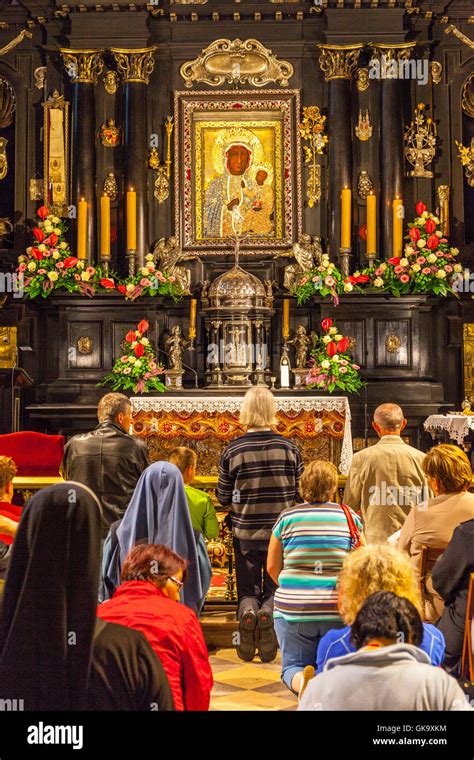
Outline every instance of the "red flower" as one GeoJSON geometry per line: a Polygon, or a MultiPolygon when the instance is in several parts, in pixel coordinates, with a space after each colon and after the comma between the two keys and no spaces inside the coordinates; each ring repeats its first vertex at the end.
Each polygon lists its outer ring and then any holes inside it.
{"type": "Polygon", "coordinates": [[[362,240],[366,241],[367,239],[367,226],[368,225],[364,224],[359,227],[359,236],[362,240]]]}
{"type": "Polygon", "coordinates": [[[347,349],[349,345],[349,338],[347,337],[343,337],[337,344],[337,351],[340,353],[344,353],[347,349]]]}
{"type": "Polygon", "coordinates": [[[370,276],[366,275],[360,275],[356,276],[349,276],[349,282],[351,282],[351,284],[361,284],[366,283],[370,281],[370,276]]]}
{"type": "Polygon", "coordinates": [[[425,229],[428,234],[430,234],[434,232],[436,228],[436,224],[435,223],[432,219],[428,219],[425,224],[425,229]]]}
{"type": "Polygon", "coordinates": [[[138,332],[142,335],[148,331],[149,327],[149,323],[145,320],[141,320],[137,327],[138,332]]]}
{"type": "Polygon", "coordinates": [[[48,239],[47,241],[49,245],[54,246],[55,246],[59,239],[57,235],[54,232],[50,234],[48,239]]]}
{"type": "Polygon", "coordinates": [[[137,344],[134,348],[134,352],[136,357],[139,358],[142,356],[143,356],[145,350],[143,345],[141,343],[137,343],[137,344]]]}
{"type": "Polygon", "coordinates": [[[327,353],[330,357],[332,357],[337,353],[337,349],[336,344],[332,341],[328,343],[326,347],[327,353]]]}
{"type": "Polygon", "coordinates": [[[330,318],[324,318],[321,323],[322,328],[325,332],[329,332],[328,331],[333,324],[333,320],[330,318]]]}
{"type": "Polygon", "coordinates": [[[107,289],[113,289],[115,288],[115,284],[112,279],[107,278],[103,278],[99,281],[101,286],[107,289]]]}
{"type": "Polygon", "coordinates": [[[439,239],[437,235],[433,234],[432,234],[428,237],[427,242],[427,247],[431,250],[435,250],[438,246],[439,239]]]}
{"type": "Polygon", "coordinates": [[[63,263],[66,269],[74,267],[77,264],[78,260],[76,257],[72,256],[67,258],[66,258],[63,263]]]}
{"type": "Polygon", "coordinates": [[[409,232],[409,236],[413,242],[417,242],[420,239],[421,235],[420,230],[416,227],[412,227],[409,232]]]}
{"type": "Polygon", "coordinates": [[[426,205],[423,202],[419,201],[418,201],[415,207],[416,211],[419,216],[421,216],[423,212],[425,212],[427,209],[426,205]]]}
{"type": "Polygon", "coordinates": [[[123,295],[126,295],[127,291],[126,290],[126,286],[124,285],[118,285],[117,288],[123,295]]]}
{"type": "Polygon", "coordinates": [[[40,228],[37,227],[33,229],[33,233],[37,241],[41,243],[45,238],[45,234],[44,233],[40,228]]]}
{"type": "Polygon", "coordinates": [[[37,211],[37,215],[43,220],[50,214],[49,209],[45,206],[41,206],[37,211]]]}
{"type": "Polygon", "coordinates": [[[31,252],[32,256],[37,260],[39,261],[43,259],[43,255],[41,251],[37,248],[36,247],[32,247],[31,252]]]}
{"type": "Polygon", "coordinates": [[[388,259],[388,263],[392,264],[390,265],[398,266],[400,262],[400,257],[392,257],[388,259]]]}
{"type": "Polygon", "coordinates": [[[126,335],[125,338],[126,342],[131,343],[136,340],[135,332],[134,330],[130,330],[126,335]]]}

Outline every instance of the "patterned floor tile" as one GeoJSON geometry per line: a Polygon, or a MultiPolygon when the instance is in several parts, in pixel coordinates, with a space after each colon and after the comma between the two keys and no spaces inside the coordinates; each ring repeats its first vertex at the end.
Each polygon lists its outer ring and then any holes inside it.
{"type": "Polygon", "coordinates": [[[239,667],[215,674],[214,679],[219,682],[234,685],[246,690],[253,689],[263,686],[269,683],[279,682],[280,677],[278,672],[260,669],[257,665],[248,664],[239,667]]]}
{"type": "Polygon", "coordinates": [[[211,710],[226,711],[272,711],[289,710],[294,708],[294,703],[289,699],[280,697],[273,695],[263,694],[250,690],[243,690],[226,696],[211,698],[211,710]]]}

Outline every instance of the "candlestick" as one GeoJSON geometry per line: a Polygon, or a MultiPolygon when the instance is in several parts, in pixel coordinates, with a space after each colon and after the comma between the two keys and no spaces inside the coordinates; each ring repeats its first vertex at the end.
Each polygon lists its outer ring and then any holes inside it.
{"type": "Polygon", "coordinates": [[[87,216],[88,210],[87,201],[83,198],[81,198],[78,203],[77,230],[77,258],[83,260],[87,259],[87,242],[86,238],[87,228],[87,216]]]}
{"type": "Polygon", "coordinates": [[[194,339],[196,336],[196,323],[197,303],[197,299],[193,298],[190,301],[190,318],[188,336],[189,339],[194,339]]]}
{"type": "Polygon", "coordinates": [[[137,244],[137,211],[136,213],[137,203],[136,192],[131,188],[126,194],[126,212],[127,234],[127,250],[136,250],[137,244]]]}
{"type": "Polygon", "coordinates": [[[377,200],[375,193],[371,190],[367,196],[366,203],[367,225],[366,255],[369,260],[369,262],[376,258],[377,244],[376,212],[377,200]]]}
{"type": "Polygon", "coordinates": [[[110,259],[110,198],[106,192],[101,196],[100,203],[101,216],[100,221],[100,253],[101,259],[110,259]]]}
{"type": "Polygon", "coordinates": [[[351,248],[351,190],[345,186],[341,193],[341,248],[351,248]]]}
{"type": "Polygon", "coordinates": [[[399,257],[402,255],[403,239],[403,200],[397,197],[393,200],[393,204],[392,208],[393,212],[392,253],[393,257],[399,257]]]}
{"type": "Polygon", "coordinates": [[[290,299],[283,299],[283,320],[282,335],[284,339],[288,338],[290,334],[289,324],[290,312],[290,299]]]}

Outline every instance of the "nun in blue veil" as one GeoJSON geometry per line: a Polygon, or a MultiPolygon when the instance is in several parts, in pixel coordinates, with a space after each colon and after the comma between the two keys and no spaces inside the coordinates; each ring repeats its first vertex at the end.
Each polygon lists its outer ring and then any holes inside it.
{"type": "Polygon", "coordinates": [[[165,461],[158,461],[147,467],[141,475],[123,518],[112,525],[104,545],[102,568],[102,576],[103,580],[99,597],[101,601],[110,598],[115,590],[119,586],[122,567],[128,552],[138,543],[162,544],[189,561],[186,580],[181,593],[181,601],[198,614],[204,600],[204,594],[200,575],[196,540],[192,526],[181,472],[176,465],[165,461]]]}

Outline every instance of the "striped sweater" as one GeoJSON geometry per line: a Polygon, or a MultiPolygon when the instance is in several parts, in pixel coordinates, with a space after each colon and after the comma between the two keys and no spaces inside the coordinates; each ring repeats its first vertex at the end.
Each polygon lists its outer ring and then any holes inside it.
{"type": "Polygon", "coordinates": [[[234,535],[241,540],[251,540],[268,541],[273,527],[281,512],[295,503],[301,501],[299,494],[299,480],[303,470],[303,465],[298,447],[291,440],[266,429],[250,432],[230,442],[224,451],[220,460],[218,486],[216,494],[219,502],[224,506],[228,506],[234,535]]]}
{"type": "MultiPolygon", "coordinates": [[[[286,511],[280,517],[273,530],[273,535],[282,543],[283,553],[283,568],[279,576],[279,585],[274,598],[274,616],[292,622],[336,621],[340,619],[337,609],[337,581],[345,556],[351,549],[351,537],[345,514],[338,504],[331,503],[316,505],[299,505],[286,511]]],[[[354,520],[361,533],[362,525],[358,516],[351,511],[354,520]]]]}

